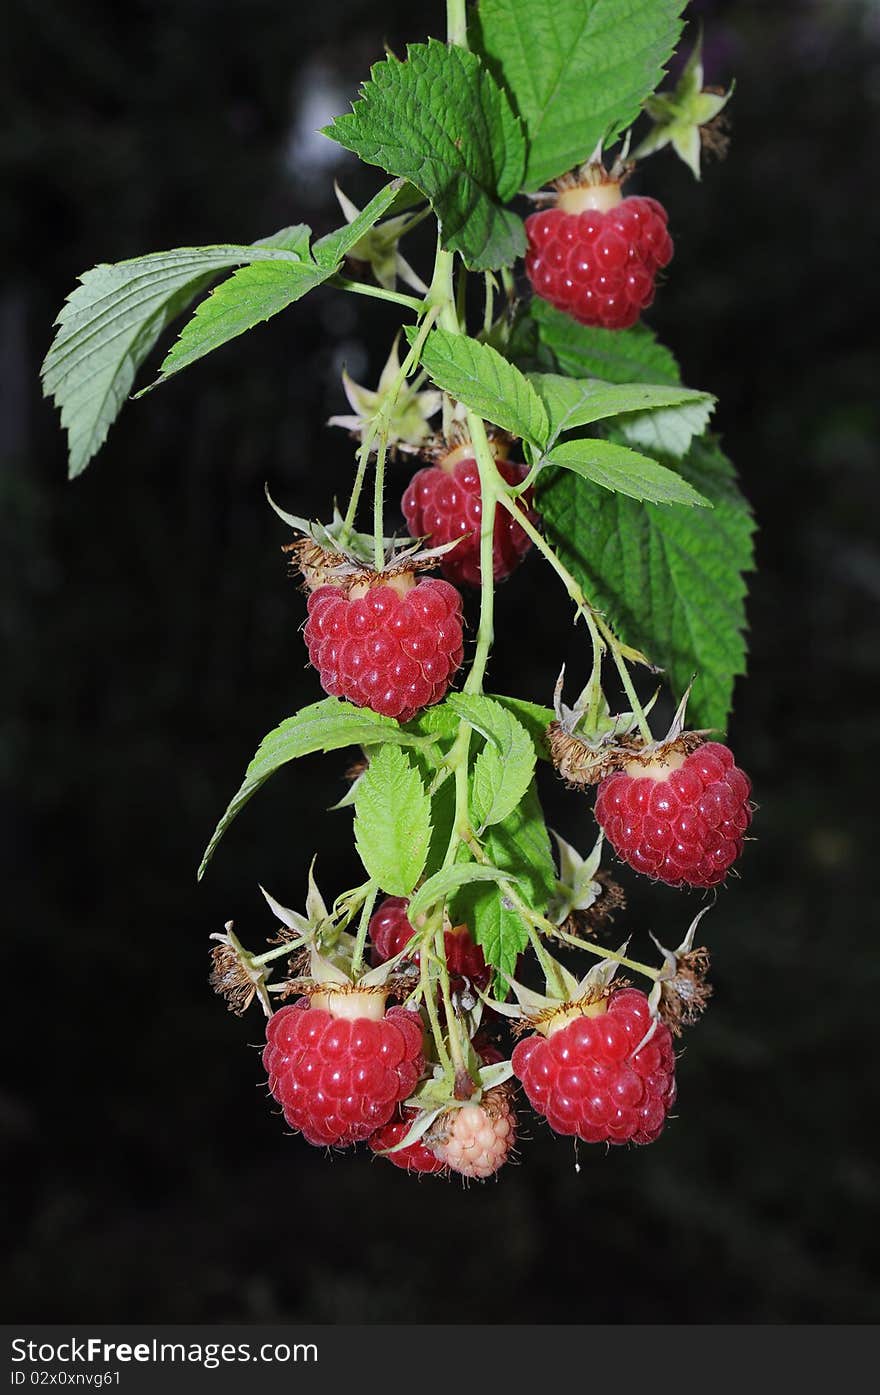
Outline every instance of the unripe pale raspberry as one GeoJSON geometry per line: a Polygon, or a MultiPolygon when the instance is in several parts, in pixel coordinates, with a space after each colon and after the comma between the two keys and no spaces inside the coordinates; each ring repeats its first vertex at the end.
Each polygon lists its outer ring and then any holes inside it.
{"type": "MultiPolygon", "coordinates": [[[[413,477],[403,496],[401,507],[410,533],[413,537],[424,538],[434,547],[462,539],[440,562],[444,576],[457,585],[479,586],[481,578],[480,558],[482,506],[479,470],[471,448],[460,447],[451,453],[447,460],[420,470],[413,477]]],[[[496,509],[493,538],[493,572],[496,583],[506,579],[530,549],[531,543],[523,529],[504,508],[496,509]]],[[[508,484],[520,484],[528,472],[525,465],[498,458],[496,468],[508,484]]],[[[523,506],[535,520],[531,510],[532,492],[529,488],[522,497],[523,506]]]]}
{"type": "Polygon", "coordinates": [[[485,1179],[497,1172],[508,1159],[516,1139],[516,1119],[510,1104],[509,1091],[502,1086],[487,1091],[480,1102],[467,1104],[451,1109],[437,1120],[431,1133],[441,1141],[434,1142],[434,1152],[451,1170],[469,1178],[485,1179]]]}
{"type": "MultiPolygon", "coordinates": [[[[408,899],[399,897],[387,897],[379,905],[369,923],[369,934],[373,949],[373,959],[376,964],[386,961],[402,951],[416,932],[407,917],[408,899]]],[[[451,979],[467,979],[481,989],[487,986],[491,972],[486,964],[482,948],[474,943],[467,926],[461,925],[445,930],[444,943],[447,966],[451,979]]],[[[414,963],[419,963],[419,955],[416,951],[411,957],[414,963]]]]}
{"type": "MultiPolygon", "coordinates": [[[[335,1015],[334,1011],[310,1005],[308,998],[276,1011],[268,1021],[263,1063],[269,1075],[269,1088],[283,1108],[285,1120],[311,1144],[345,1146],[365,1139],[392,1118],[399,1103],[413,1092],[422,1070],[423,1030],[419,1015],[396,1006],[385,1012],[381,1001],[376,1009],[367,1001],[364,1011],[375,1011],[373,1016],[335,1015]]],[[[330,994],[331,1005],[342,995],[330,994]]]]}
{"type": "Polygon", "coordinates": [[[669,1028],[659,1023],[650,1039],[638,1049],[652,1022],[647,996],[635,989],[619,989],[612,993],[605,1006],[596,1003],[597,1015],[560,1016],[558,1025],[551,1020],[546,1037],[539,1032],[519,1040],[511,1056],[513,1068],[535,1110],[546,1117],[553,1131],[592,1142],[649,1144],[659,1136],[675,1097],[674,1054],[669,1028]]]}
{"type": "Polygon", "coordinates": [[[348,595],[337,585],[321,585],[309,595],[305,637],[310,658],[327,693],[404,722],[443,698],[463,658],[461,596],[447,581],[434,579],[416,581],[411,576],[406,582],[393,577],[394,584],[376,584],[360,595],[348,595]]]}
{"type": "Polygon", "coordinates": [[[604,779],[599,786],[595,808],[596,818],[617,854],[634,869],[669,884],[710,887],[721,882],[742,851],[744,835],[751,822],[750,780],[735,764],[731,750],[718,742],[705,742],[689,755],[677,751],[644,766],[635,761],[604,779]]]}
{"type": "Polygon", "coordinates": [[[585,325],[615,329],[630,328],[653,301],[655,274],[670,262],[674,246],[667,230],[667,213],[654,198],[635,196],[620,198],[618,185],[604,185],[599,189],[608,203],[607,189],[617,189],[617,202],[611,207],[585,207],[577,212],[579,201],[588,200],[593,191],[572,189],[560,195],[560,206],[533,213],[525,222],[528,244],[525,267],[536,294],[585,325]]]}
{"type": "Polygon", "coordinates": [[[401,1118],[393,1120],[371,1135],[368,1141],[372,1150],[383,1155],[388,1162],[408,1172],[437,1174],[446,1171],[446,1165],[421,1138],[396,1152],[387,1152],[404,1138],[417,1114],[416,1109],[401,1110],[401,1118]]]}

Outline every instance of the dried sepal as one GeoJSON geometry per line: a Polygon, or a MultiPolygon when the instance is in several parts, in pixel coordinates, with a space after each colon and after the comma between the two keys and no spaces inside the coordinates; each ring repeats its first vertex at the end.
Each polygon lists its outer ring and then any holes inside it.
{"type": "Polygon", "coordinates": [[[693,920],[684,939],[675,951],[667,949],[652,935],[651,937],[663,956],[663,964],[648,1000],[653,1014],[666,1024],[675,1036],[681,1035],[683,1027],[694,1025],[705,1010],[713,990],[707,979],[710,963],[709,950],[704,946],[694,947],[696,929],[709,907],[704,907],[693,920]]]}
{"type": "Polygon", "coordinates": [[[268,976],[265,966],[257,965],[233,932],[233,921],[225,925],[225,933],[213,933],[210,938],[219,942],[211,951],[212,969],[209,978],[209,984],[213,991],[225,999],[229,1010],[238,1016],[242,1016],[256,996],[259,1000],[266,1016],[270,1017],[272,1011],[268,994],[268,976]]]}

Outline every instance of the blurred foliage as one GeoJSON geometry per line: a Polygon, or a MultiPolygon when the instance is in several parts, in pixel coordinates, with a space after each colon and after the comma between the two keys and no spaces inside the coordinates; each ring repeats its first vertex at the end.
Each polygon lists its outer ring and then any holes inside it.
{"type": "MultiPolygon", "coordinates": [[[[880,1183],[867,1091],[878,973],[868,852],[873,838],[880,581],[875,259],[880,207],[869,195],[880,89],[878,7],[852,3],[702,3],[707,81],[737,80],[728,160],[707,165],[702,186],[665,153],[636,182],[669,206],[677,253],[650,321],[681,359],[685,381],[720,396],[718,424],[760,521],[748,681],[740,684],[731,736],[761,801],[742,874],[707,920],[717,993],[680,1062],[680,1117],[649,1151],[575,1153],[536,1123],[522,1143],[523,1166],[484,1188],[418,1183],[362,1155],[330,1159],[285,1136],[262,1087],[257,1016],[236,1023],[207,992],[207,934],[232,917],[246,941],[271,933],[256,881],[296,904],[316,846],[321,884],[334,893],[356,876],[347,812],[316,816],[341,795],[344,759],[316,758],[276,777],[235,826],[200,889],[193,878],[202,847],[263,733],[318,693],[298,631],[305,609],[280,557],[284,530],[265,505],[262,486],[298,514],[326,510],[328,480],[345,493],[352,446],[322,422],[344,406],[338,371],[377,377],[395,324],[393,311],[323,292],[125,412],[101,458],[75,486],[66,484],[62,435],[36,383],[53,316],[77,274],[96,262],[186,243],[258,236],[304,217],[322,233],[337,222],[332,177],[360,204],[376,184],[308,134],[348,103],[385,37],[395,50],[442,25],[441,4],[341,0],[305,9],[268,0],[143,0],[124,7],[42,0],[4,19],[0,308],[0,640],[6,657],[0,747],[3,901],[13,972],[4,1007],[10,1034],[0,1094],[0,1144],[12,1207],[4,1226],[8,1320],[867,1322],[879,1317],[871,1247],[880,1183]]],[[[562,596],[533,560],[501,592],[492,688],[546,700],[563,656],[578,670],[562,596]]],[[[693,900],[629,881],[632,923],[677,943],[693,900]]],[[[593,837],[583,800],[546,782],[550,821],[584,847],[593,837]]]]}

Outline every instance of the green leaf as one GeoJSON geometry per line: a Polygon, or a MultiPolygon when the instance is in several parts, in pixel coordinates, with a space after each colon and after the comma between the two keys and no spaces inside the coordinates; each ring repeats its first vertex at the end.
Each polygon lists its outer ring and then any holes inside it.
{"type": "Polygon", "coordinates": [[[696,672],[697,676],[688,711],[695,725],[725,729],[735,676],[745,671],[745,573],[753,567],[752,533],[754,527],[749,507],[736,486],[734,470],[715,440],[695,441],[680,468],[684,477],[715,505],[713,509],[670,509],[634,503],[617,493],[611,494],[571,472],[542,472],[538,482],[540,508],[548,536],[594,603],[605,611],[624,640],[645,652],[667,671],[676,693],[682,693],[696,672]]]}
{"type": "Polygon", "coordinates": [[[479,0],[480,45],[497,77],[507,88],[526,129],[529,150],[524,188],[534,190],[587,159],[600,139],[609,140],[637,118],[643,101],[658,85],[681,32],[680,16],[687,0],[554,0],[553,4],[526,0],[479,0]]]}
{"type": "Polygon", "coordinates": [[[574,378],[598,378],[610,383],[627,384],[637,383],[679,385],[681,381],[678,365],[669,350],[659,343],[651,330],[640,325],[624,331],[589,328],[580,324],[535,297],[530,304],[530,318],[536,323],[541,344],[552,353],[563,373],[574,378]]]}
{"type": "Polygon", "coordinates": [[[471,784],[471,817],[478,832],[501,821],[517,807],[531,780],[535,761],[534,746],[527,732],[510,716],[511,738],[502,748],[488,743],[475,759],[471,784]]]}
{"type": "Polygon", "coordinates": [[[323,267],[336,270],[341,262],[357,244],[378,222],[392,206],[397,206],[402,192],[406,191],[405,181],[396,178],[383,188],[351,222],[338,230],[319,239],[314,245],[313,253],[315,261],[323,267]]]}
{"type": "Polygon", "coordinates": [[[476,758],[471,774],[471,815],[475,828],[479,831],[508,817],[519,804],[531,782],[536,759],[534,740],[524,726],[502,705],[485,696],[454,694],[447,699],[449,706],[486,739],[486,744],[476,758]]]}
{"type": "Polygon", "coordinates": [[[405,897],[410,895],[425,866],[431,834],[431,803],[418,772],[405,753],[397,746],[387,743],[372,754],[366,771],[358,783],[354,829],[357,849],[368,875],[388,894],[405,897]]]}
{"type": "Polygon", "coordinates": [[[217,826],[204,855],[198,874],[200,880],[220,840],[236,816],[267,779],[283,765],[304,755],[340,749],[351,745],[370,746],[381,742],[418,746],[423,739],[417,734],[403,730],[394,720],[332,698],[328,698],[305,708],[284,721],[264,738],[246,771],[244,781],[217,826]]]}
{"type": "Polygon", "coordinates": [[[207,354],[282,311],[333,276],[347,253],[393,204],[404,185],[402,180],[394,180],[381,190],[353,222],[319,240],[314,249],[314,259],[308,248],[308,237],[299,236],[294,242],[300,261],[261,263],[246,266],[224,281],[201,303],[162,363],[159,376],[144,392],[151,390],[207,354]]]}
{"type": "Polygon", "coordinates": [[[606,489],[638,500],[661,505],[711,506],[710,502],[678,474],[649,457],[611,441],[592,439],[580,439],[559,444],[545,457],[551,466],[560,467],[606,489]]]}
{"type": "Polygon", "coordinates": [[[480,882],[506,883],[512,880],[511,874],[491,866],[474,862],[460,862],[439,871],[425,881],[409,902],[407,914],[412,924],[414,918],[426,912],[464,886],[480,882]]]}
{"type": "MultiPolygon", "coordinates": [[[[531,908],[543,914],[556,892],[556,872],[549,838],[534,781],[517,809],[503,821],[489,829],[484,844],[485,853],[495,867],[515,878],[519,893],[531,908]]],[[[517,958],[528,942],[528,935],[520,915],[505,902],[503,886],[473,885],[462,889],[455,898],[454,918],[468,925],[477,942],[482,945],[487,962],[507,976],[514,975],[517,958]]]]}
{"type": "Polygon", "coordinates": [[[224,281],[200,304],[163,361],[157,379],[136,396],[142,396],[209,353],[282,311],[326,280],[333,273],[310,262],[258,264],[246,266],[224,281]]]}
{"type": "Polygon", "coordinates": [[[600,420],[629,414],[623,428],[641,430],[648,437],[643,444],[657,444],[645,422],[659,415],[656,409],[690,407],[698,411],[704,428],[715,401],[711,395],[676,385],[632,383],[617,384],[595,379],[575,379],[557,374],[533,374],[527,378],[545,404],[550,424],[550,440],[555,441],[560,435],[600,420]]]}
{"type": "Polygon", "coordinates": [[[406,62],[391,55],[373,68],[351,113],[336,118],[324,133],[368,162],[409,180],[430,199],[440,221],[444,247],[460,253],[471,270],[488,270],[512,264],[526,250],[522,219],[502,205],[517,193],[524,173],[525,145],[520,125],[505,94],[474,53],[433,40],[408,46],[406,62]]]}
{"type": "Polygon", "coordinates": [[[83,274],[55,321],[59,328],[42,367],[44,394],[53,397],[68,435],[70,478],[79,475],[99,450],[128,395],[138,369],[168,325],[210,284],[218,272],[241,264],[276,261],[295,268],[301,260],[302,228],[287,229],[262,244],[174,249],[110,265],[102,264],[83,274]]]}
{"type": "Polygon", "coordinates": [[[547,729],[556,717],[553,710],[527,700],[498,694],[491,694],[492,700],[504,707],[513,714],[529,733],[535,746],[537,755],[542,758],[549,759],[549,748],[547,742],[547,729]]]}
{"type": "MultiPolygon", "coordinates": [[[[547,412],[535,389],[519,369],[490,346],[468,337],[437,328],[430,333],[422,352],[421,363],[437,386],[479,414],[483,419],[541,447],[547,441],[548,425],[547,412]]],[[[415,336],[415,326],[406,330],[411,342],[415,336]]]]}
{"type": "Polygon", "coordinates": [[[641,447],[653,453],[677,457],[685,456],[693,439],[704,434],[716,400],[708,395],[695,393],[691,400],[684,400],[677,406],[637,412],[619,417],[614,422],[615,432],[619,432],[628,444],[641,447]]]}

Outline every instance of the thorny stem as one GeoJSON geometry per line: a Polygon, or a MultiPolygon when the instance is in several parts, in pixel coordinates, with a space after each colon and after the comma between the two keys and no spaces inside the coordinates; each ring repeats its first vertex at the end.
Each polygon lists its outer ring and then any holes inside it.
{"type": "Polygon", "coordinates": [[[432,1033],[441,1066],[448,1077],[453,1078],[455,1073],[452,1060],[446,1047],[439,1019],[436,1000],[430,978],[429,967],[429,956],[423,953],[420,957],[420,983],[422,996],[429,1019],[432,1033]]]}

